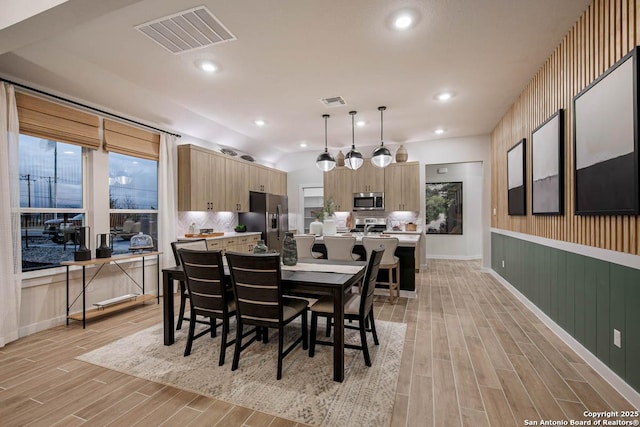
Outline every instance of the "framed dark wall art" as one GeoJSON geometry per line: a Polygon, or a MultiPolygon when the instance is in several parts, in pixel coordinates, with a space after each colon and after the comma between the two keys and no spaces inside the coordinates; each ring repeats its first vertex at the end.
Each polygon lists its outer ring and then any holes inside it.
{"type": "Polygon", "coordinates": [[[635,215],[639,214],[638,189],[638,48],[636,47],[574,98],[574,147],[575,213],[581,215],[635,215]]]}
{"type": "Polygon", "coordinates": [[[532,132],[531,144],[532,164],[532,215],[562,215],[564,211],[564,111],[560,109],[532,132]]]}
{"type": "Polygon", "coordinates": [[[526,139],[523,139],[508,150],[507,157],[508,198],[508,215],[526,215],[526,177],[525,173],[526,169],[526,139]]]}
{"type": "Polygon", "coordinates": [[[430,234],[452,234],[459,235],[463,234],[463,203],[462,182],[443,182],[439,183],[427,183],[426,186],[426,232],[430,234]]]}

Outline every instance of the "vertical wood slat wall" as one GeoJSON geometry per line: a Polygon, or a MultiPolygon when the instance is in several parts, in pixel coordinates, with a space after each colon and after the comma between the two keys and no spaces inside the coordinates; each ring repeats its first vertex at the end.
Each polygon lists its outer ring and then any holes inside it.
{"type": "Polygon", "coordinates": [[[640,216],[575,216],[574,189],[573,108],[572,98],[633,48],[640,43],[640,0],[594,0],[506,113],[491,134],[492,154],[492,208],[496,208],[497,215],[492,216],[492,227],[633,254],[640,254],[640,216]],[[531,211],[531,132],[560,108],[565,109],[564,184],[564,216],[532,216],[531,211]],[[507,211],[507,151],[522,138],[526,138],[527,162],[527,216],[508,216],[507,211]]]}

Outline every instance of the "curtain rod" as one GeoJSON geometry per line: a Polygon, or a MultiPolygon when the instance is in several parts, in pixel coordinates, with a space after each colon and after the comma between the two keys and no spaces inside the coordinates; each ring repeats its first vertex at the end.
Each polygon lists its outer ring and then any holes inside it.
{"type": "Polygon", "coordinates": [[[9,80],[2,77],[0,77],[0,81],[34,92],[68,103],[97,112],[101,114],[116,118],[150,129],[180,138],[181,138],[181,135],[164,130],[112,113],[75,101],[37,89],[18,83],[9,80]]]}

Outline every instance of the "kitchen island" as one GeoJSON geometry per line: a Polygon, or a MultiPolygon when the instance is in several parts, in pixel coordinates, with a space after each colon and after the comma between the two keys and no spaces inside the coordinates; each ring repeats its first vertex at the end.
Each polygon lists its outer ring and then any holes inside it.
{"type": "MultiPolygon", "coordinates": [[[[399,243],[394,255],[398,257],[400,261],[400,290],[405,292],[405,296],[414,295],[416,288],[415,284],[416,280],[416,272],[419,267],[419,250],[422,242],[421,238],[422,234],[396,234],[390,235],[385,233],[379,234],[370,233],[369,237],[389,236],[398,238],[399,243]]],[[[366,260],[366,254],[362,243],[363,233],[344,233],[339,235],[356,237],[356,244],[352,252],[360,255],[362,260],[366,260]]],[[[326,249],[323,242],[323,236],[316,236],[316,241],[313,248],[314,252],[321,252],[326,258],[326,249]]],[[[386,280],[386,272],[381,270],[380,274],[382,281],[386,280]]]]}

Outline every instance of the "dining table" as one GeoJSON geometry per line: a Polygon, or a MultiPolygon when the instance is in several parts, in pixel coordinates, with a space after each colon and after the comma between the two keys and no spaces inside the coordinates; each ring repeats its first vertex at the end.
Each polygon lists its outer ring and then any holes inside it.
{"type": "MultiPolygon", "coordinates": [[[[327,295],[333,298],[334,314],[333,377],[334,381],[340,382],[344,381],[344,305],[346,296],[356,284],[363,279],[366,267],[366,261],[342,261],[302,258],[293,266],[282,266],[281,271],[282,294],[310,298],[317,298],[327,295]]],[[[163,269],[163,319],[164,345],[174,345],[175,339],[174,281],[185,281],[185,276],[181,266],[163,269]]],[[[230,281],[230,275],[228,267],[225,262],[225,278],[230,281]]]]}

